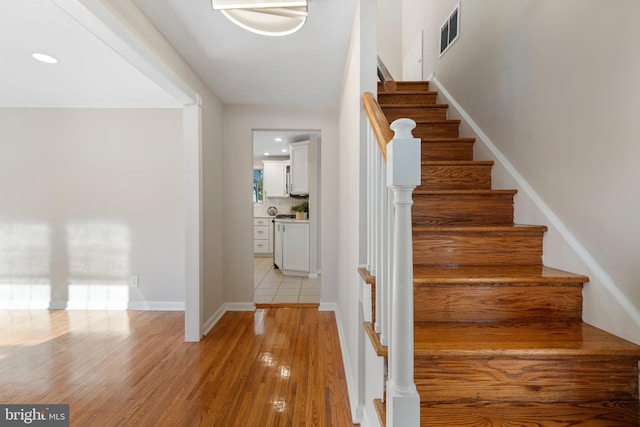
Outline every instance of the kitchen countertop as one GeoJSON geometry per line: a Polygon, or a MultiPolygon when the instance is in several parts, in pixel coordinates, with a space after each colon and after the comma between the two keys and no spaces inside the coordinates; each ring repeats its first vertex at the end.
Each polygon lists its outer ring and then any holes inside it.
{"type": "Polygon", "coordinates": [[[275,222],[286,223],[309,223],[309,220],[298,220],[294,218],[278,218],[274,219],[275,222]]]}

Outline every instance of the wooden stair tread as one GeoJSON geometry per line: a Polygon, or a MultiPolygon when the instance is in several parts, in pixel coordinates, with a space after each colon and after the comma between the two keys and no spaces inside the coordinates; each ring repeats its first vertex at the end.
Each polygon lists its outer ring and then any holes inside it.
{"type": "Polygon", "coordinates": [[[362,279],[366,284],[375,285],[375,276],[372,276],[366,267],[359,267],[358,269],[358,273],[359,273],[362,279]]]}
{"type": "Polygon", "coordinates": [[[423,137],[421,139],[423,143],[433,143],[454,142],[475,142],[476,138],[463,138],[443,137],[423,137]]]}
{"type": "Polygon", "coordinates": [[[404,103],[398,104],[385,103],[380,105],[383,110],[387,108],[413,108],[417,109],[424,108],[448,108],[448,104],[406,104],[404,103]]]}
{"type": "Polygon", "coordinates": [[[474,189],[468,190],[470,189],[436,190],[432,190],[422,189],[419,185],[413,192],[414,195],[499,195],[513,195],[517,194],[517,190],[511,189],[474,189]]]}
{"type": "Polygon", "coordinates": [[[413,119],[414,121],[417,125],[424,124],[460,124],[462,120],[456,119],[413,119]]]}
{"type": "Polygon", "coordinates": [[[364,328],[377,356],[382,357],[388,357],[388,347],[381,344],[379,334],[376,333],[372,322],[364,322],[364,328]]]}
{"type": "Polygon", "coordinates": [[[416,324],[414,330],[415,357],[458,357],[485,358],[510,357],[536,359],[541,358],[545,359],[562,357],[597,358],[635,358],[640,357],[640,346],[608,333],[583,322],[541,322],[537,323],[434,323],[416,324]]]}
{"type": "Polygon", "coordinates": [[[397,90],[393,92],[387,92],[383,91],[382,93],[386,95],[392,95],[396,94],[401,95],[437,95],[438,93],[437,91],[425,90],[397,90]]]}
{"type": "Polygon", "coordinates": [[[519,427],[527,426],[534,427],[553,427],[570,426],[593,427],[628,427],[640,425],[640,403],[627,401],[610,401],[605,402],[571,403],[558,402],[550,403],[497,402],[445,403],[421,404],[421,427],[440,427],[444,425],[461,427],[482,426],[519,427]]]}
{"type": "Polygon", "coordinates": [[[547,231],[547,227],[540,225],[533,225],[513,224],[515,225],[493,226],[424,226],[413,226],[412,230],[415,233],[425,233],[429,232],[434,233],[450,232],[463,233],[476,233],[480,232],[489,233],[493,232],[498,233],[511,233],[515,232],[526,233],[538,233],[547,231]]]}
{"type": "MultiPolygon", "coordinates": [[[[400,85],[407,84],[412,85],[410,84],[421,85],[428,85],[430,81],[420,80],[395,80],[396,84],[400,85]]],[[[378,88],[384,89],[384,86],[382,82],[379,81],[377,82],[378,88]]],[[[396,93],[394,92],[389,92],[392,93],[396,93]]]]}
{"type": "Polygon", "coordinates": [[[424,166],[493,166],[494,162],[489,160],[485,161],[473,160],[428,160],[420,162],[424,166]]]}
{"type": "Polygon", "coordinates": [[[535,265],[496,265],[450,266],[414,265],[414,284],[425,284],[436,283],[440,284],[453,283],[486,284],[514,284],[545,283],[549,284],[558,283],[585,283],[589,281],[588,277],[545,266],[535,265]]]}

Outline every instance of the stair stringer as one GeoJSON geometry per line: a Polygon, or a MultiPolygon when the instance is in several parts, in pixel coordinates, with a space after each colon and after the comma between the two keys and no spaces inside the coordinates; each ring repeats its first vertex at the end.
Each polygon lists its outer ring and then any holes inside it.
{"type": "Polygon", "coordinates": [[[475,137],[474,158],[495,161],[492,173],[493,188],[517,189],[514,216],[514,222],[524,224],[546,224],[548,229],[544,237],[543,261],[545,265],[563,270],[578,272],[589,277],[591,281],[583,287],[583,321],[640,345],[640,311],[620,289],[612,277],[598,262],[528,182],[509,161],[480,127],[437,79],[431,75],[432,90],[439,92],[437,102],[441,104],[449,104],[448,118],[460,120],[460,137],[475,137]]]}

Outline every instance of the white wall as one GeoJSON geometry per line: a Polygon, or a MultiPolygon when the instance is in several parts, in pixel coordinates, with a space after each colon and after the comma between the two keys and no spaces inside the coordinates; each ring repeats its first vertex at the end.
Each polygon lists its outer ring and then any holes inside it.
{"type": "MultiPolygon", "coordinates": [[[[224,192],[223,177],[222,135],[223,129],[222,123],[223,105],[219,99],[182,58],[155,27],[130,0],[98,0],[111,10],[125,26],[137,36],[141,42],[159,58],[166,69],[166,76],[185,83],[202,98],[202,154],[201,161],[203,186],[202,191],[202,201],[203,219],[202,223],[203,251],[203,262],[202,269],[203,287],[201,323],[209,321],[220,312],[225,303],[225,285],[223,281],[223,229],[221,200],[224,192]]],[[[84,3],[93,3],[89,0],[80,0],[84,3]]]]}
{"type": "Polygon", "coordinates": [[[338,182],[335,172],[338,155],[337,113],[335,107],[318,105],[279,106],[273,105],[226,105],[224,111],[224,179],[226,191],[221,206],[224,212],[224,276],[226,301],[236,303],[253,303],[253,206],[250,196],[252,185],[253,150],[252,131],[257,129],[262,130],[320,130],[322,137],[320,144],[321,160],[320,174],[322,193],[320,219],[322,226],[322,302],[335,302],[337,298],[336,281],[336,238],[337,222],[336,211],[338,182]]]}
{"type": "Polygon", "coordinates": [[[397,0],[377,0],[377,53],[395,80],[401,80],[402,74],[402,61],[403,59],[401,45],[402,41],[401,22],[401,8],[397,0]]]}
{"type": "Polygon", "coordinates": [[[123,109],[1,109],[0,114],[0,192],[3,196],[0,217],[0,306],[10,306],[96,308],[137,308],[182,309],[184,305],[184,245],[182,111],[173,109],[159,110],[123,109]],[[128,287],[130,275],[139,275],[139,287],[128,287]]]}
{"type": "MultiPolygon", "coordinates": [[[[540,204],[533,206],[517,201],[531,197],[523,192],[516,200],[516,219],[520,222],[544,221],[553,226],[545,241],[545,263],[589,275],[592,282],[585,286],[585,320],[640,343],[640,289],[637,285],[640,269],[637,256],[640,251],[640,186],[640,173],[635,161],[640,155],[636,134],[637,99],[640,92],[640,49],[637,42],[640,38],[640,28],[634,20],[640,13],[640,3],[632,0],[605,2],[594,0],[532,0],[513,2],[490,0],[479,2],[462,0],[460,38],[441,59],[431,58],[436,77],[473,119],[550,210],[541,214],[540,204]],[[548,223],[549,218],[556,218],[559,225],[548,223]]],[[[455,2],[404,0],[406,7],[402,18],[412,20],[411,26],[424,26],[427,40],[436,38],[441,23],[455,2]],[[429,27],[432,16],[439,28],[429,27]]]]}
{"type": "MultiPolygon", "coordinates": [[[[402,24],[399,30],[402,34],[402,58],[404,58],[408,53],[420,31],[424,31],[423,36],[423,78],[426,79],[432,74],[438,61],[439,53],[439,46],[440,28],[456,5],[460,0],[402,0],[401,20],[402,24]]],[[[461,16],[464,18],[466,3],[461,2],[461,16]]],[[[501,8],[495,8],[493,12],[499,12],[501,8]]],[[[466,29],[460,29],[460,37],[463,37],[462,31],[466,29]]]]}
{"type": "Polygon", "coordinates": [[[364,198],[366,193],[366,120],[362,106],[361,96],[365,91],[374,92],[376,88],[376,57],[377,49],[376,38],[377,4],[376,0],[361,0],[356,15],[347,60],[340,102],[339,129],[340,135],[340,151],[338,161],[338,174],[340,182],[338,189],[338,238],[337,247],[338,269],[338,308],[343,356],[350,396],[350,403],[354,418],[368,426],[366,405],[372,405],[373,401],[365,401],[367,382],[365,378],[370,368],[366,364],[366,336],[362,325],[364,320],[362,308],[361,281],[356,269],[366,259],[366,203],[364,198]]]}

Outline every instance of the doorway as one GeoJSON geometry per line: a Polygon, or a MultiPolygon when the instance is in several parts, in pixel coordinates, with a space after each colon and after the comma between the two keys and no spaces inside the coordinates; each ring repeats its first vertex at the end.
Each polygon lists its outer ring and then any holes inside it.
{"type": "Polygon", "coordinates": [[[317,130],[284,130],[260,129],[253,131],[253,186],[254,302],[260,304],[320,303],[321,291],[319,248],[320,240],[320,181],[319,177],[321,132],[317,130]],[[305,176],[308,181],[301,186],[297,185],[303,180],[305,176]]]}

